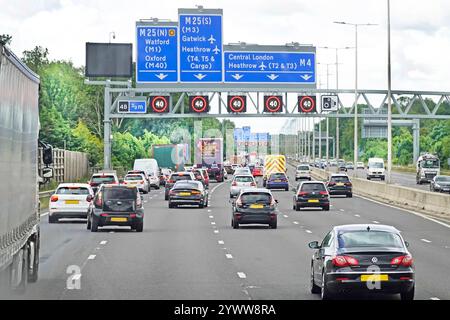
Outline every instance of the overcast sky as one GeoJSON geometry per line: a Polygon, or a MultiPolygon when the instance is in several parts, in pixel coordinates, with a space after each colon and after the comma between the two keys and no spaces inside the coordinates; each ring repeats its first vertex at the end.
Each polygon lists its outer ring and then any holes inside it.
{"type": "MultiPolygon", "coordinates": [[[[20,56],[22,51],[40,45],[49,48],[51,58],[71,60],[77,65],[85,65],[85,42],[107,42],[112,31],[116,34],[115,42],[134,42],[135,34],[134,28],[136,20],[153,17],[177,20],[177,8],[189,8],[202,4],[206,8],[224,8],[224,43],[243,41],[261,44],[284,44],[292,41],[319,46],[341,47],[354,46],[354,27],[333,24],[333,20],[360,23],[375,23],[379,26],[359,28],[359,87],[367,89],[387,89],[386,67],[387,55],[386,0],[259,0],[255,1],[241,0],[126,0],[0,0],[0,34],[7,33],[13,36],[12,49],[20,56]]],[[[450,0],[391,0],[392,22],[392,73],[393,89],[450,91],[450,0]]],[[[345,50],[340,52],[339,82],[341,88],[354,89],[354,50],[345,50]]],[[[250,124],[255,131],[278,131],[284,120],[236,120],[239,126],[250,124]]],[[[335,63],[334,52],[319,48],[317,60],[321,63],[335,63]]],[[[325,89],[327,81],[325,66],[318,65],[320,86],[325,89]]],[[[335,88],[335,67],[329,66],[329,88],[335,88]]]]}

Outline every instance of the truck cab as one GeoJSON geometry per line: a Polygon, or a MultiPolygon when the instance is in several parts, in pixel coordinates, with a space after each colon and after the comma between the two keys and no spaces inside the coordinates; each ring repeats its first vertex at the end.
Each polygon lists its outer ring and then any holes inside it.
{"type": "Polygon", "coordinates": [[[438,157],[434,155],[430,154],[422,154],[418,159],[416,163],[416,183],[421,184],[425,182],[430,182],[435,176],[440,175],[440,161],[438,157]]]}

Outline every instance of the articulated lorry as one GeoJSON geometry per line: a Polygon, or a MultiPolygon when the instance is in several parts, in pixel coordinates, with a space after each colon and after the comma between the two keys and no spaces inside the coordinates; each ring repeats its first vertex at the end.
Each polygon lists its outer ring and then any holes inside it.
{"type": "Polygon", "coordinates": [[[438,157],[432,154],[427,153],[420,155],[416,163],[416,183],[421,184],[425,182],[430,182],[435,176],[440,175],[440,161],[438,157]]]}
{"type": "Polygon", "coordinates": [[[51,177],[53,173],[52,169],[48,166],[53,160],[51,146],[38,141],[39,123],[39,77],[35,74],[8,49],[0,44],[0,176],[2,180],[0,187],[0,298],[15,293],[24,293],[28,283],[38,281],[40,235],[39,222],[39,182],[43,182],[51,177]],[[41,170],[42,178],[38,174],[38,147],[43,149],[42,162],[47,166],[41,170]]]}
{"type": "Polygon", "coordinates": [[[215,180],[218,182],[223,182],[224,178],[223,161],[223,138],[200,138],[196,143],[195,162],[197,167],[202,168],[207,168],[208,174],[210,178],[215,180]]]}

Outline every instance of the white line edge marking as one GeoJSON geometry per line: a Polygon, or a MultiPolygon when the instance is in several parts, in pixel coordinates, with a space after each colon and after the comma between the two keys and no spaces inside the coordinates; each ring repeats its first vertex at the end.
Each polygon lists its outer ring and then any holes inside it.
{"type": "Polygon", "coordinates": [[[441,300],[437,297],[431,297],[430,300],[441,300]]]}
{"type": "Polygon", "coordinates": [[[41,217],[45,216],[49,214],[49,212],[45,212],[45,213],[40,214],[40,218],[41,217]]]}
{"type": "Polygon", "coordinates": [[[432,241],[422,238],[423,239],[419,239],[422,241],[427,243],[431,243],[432,241]]]}
{"type": "Polygon", "coordinates": [[[242,279],[245,279],[246,278],[246,274],[242,272],[237,272],[238,277],[242,279]]]}
{"type": "Polygon", "coordinates": [[[371,222],[373,222],[373,223],[377,224],[381,223],[375,220],[371,222]]]}
{"type": "Polygon", "coordinates": [[[288,218],[288,215],[283,215],[283,217],[288,218]]]}
{"type": "Polygon", "coordinates": [[[88,260],[94,260],[96,257],[96,255],[89,255],[88,260]]]}
{"type": "Polygon", "coordinates": [[[309,230],[305,230],[306,231],[304,232],[311,233],[313,232],[309,230]]]}
{"type": "Polygon", "coordinates": [[[234,257],[230,254],[226,254],[226,258],[228,259],[232,259],[234,257]]]}
{"type": "Polygon", "coordinates": [[[421,213],[410,210],[404,208],[398,207],[375,200],[359,195],[355,194],[355,198],[356,197],[369,201],[376,203],[380,205],[389,207],[398,210],[413,214],[427,220],[434,222],[450,229],[450,225],[432,218],[425,215],[421,213]]]}
{"type": "Polygon", "coordinates": [[[299,223],[300,222],[295,221],[292,223],[298,225],[299,223]]]}

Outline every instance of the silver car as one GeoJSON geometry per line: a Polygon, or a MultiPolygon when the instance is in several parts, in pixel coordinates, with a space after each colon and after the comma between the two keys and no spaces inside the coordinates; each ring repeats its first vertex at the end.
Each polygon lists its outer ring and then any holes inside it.
{"type": "Polygon", "coordinates": [[[230,198],[232,198],[236,196],[240,193],[241,189],[250,188],[256,188],[257,186],[255,179],[252,175],[246,174],[244,175],[240,175],[234,176],[233,181],[232,179],[230,190],[230,198]]]}
{"type": "Polygon", "coordinates": [[[235,176],[240,175],[251,175],[250,169],[247,167],[238,167],[240,168],[236,168],[233,175],[235,176]]]}

